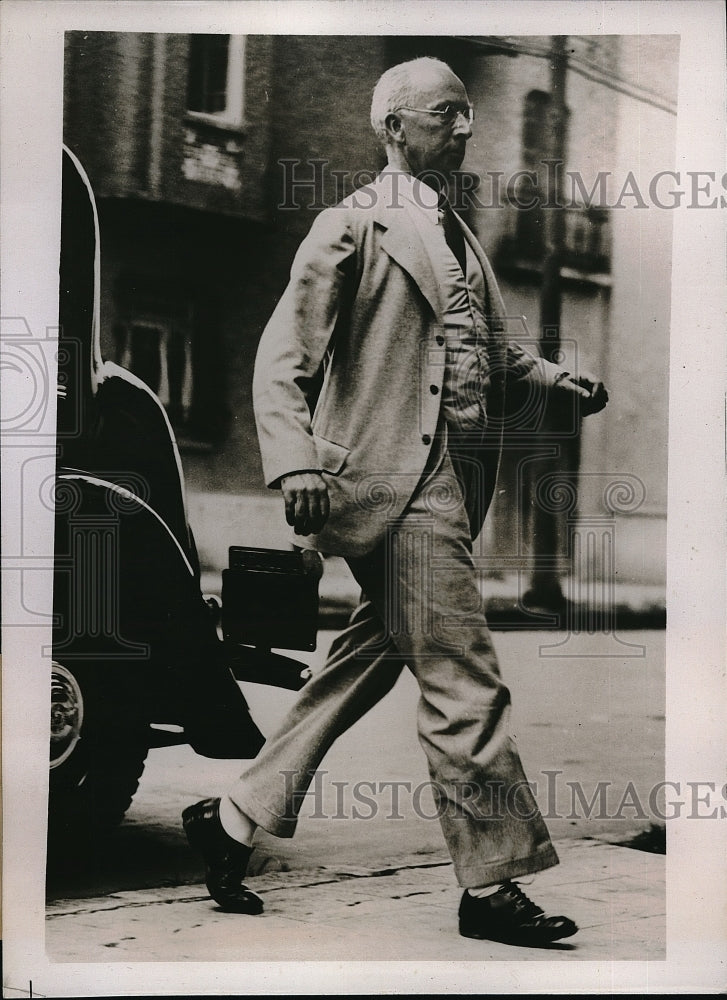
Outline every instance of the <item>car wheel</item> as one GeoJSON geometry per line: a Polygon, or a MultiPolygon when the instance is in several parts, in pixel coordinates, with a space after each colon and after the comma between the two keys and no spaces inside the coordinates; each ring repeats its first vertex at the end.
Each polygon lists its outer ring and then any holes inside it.
{"type": "Polygon", "coordinates": [[[104,664],[64,665],[54,660],[52,664],[51,687],[49,803],[48,828],[50,843],[70,836],[76,837],[107,831],[121,821],[138,787],[149,746],[149,727],[138,715],[120,681],[119,671],[104,664]]]}

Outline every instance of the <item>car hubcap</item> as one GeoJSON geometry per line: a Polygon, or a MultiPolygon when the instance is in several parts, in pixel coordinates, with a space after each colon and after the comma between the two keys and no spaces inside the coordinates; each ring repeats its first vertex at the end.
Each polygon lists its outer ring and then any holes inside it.
{"type": "Polygon", "coordinates": [[[54,661],[52,667],[50,740],[50,769],[58,767],[71,755],[81,737],[81,729],[83,721],[83,696],[76,678],[65,668],[54,661]]]}

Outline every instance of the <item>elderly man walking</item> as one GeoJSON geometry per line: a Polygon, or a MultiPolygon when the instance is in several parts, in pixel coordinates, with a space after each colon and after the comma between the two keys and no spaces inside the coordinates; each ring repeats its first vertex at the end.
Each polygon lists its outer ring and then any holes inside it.
{"type": "Polygon", "coordinates": [[[515,385],[578,395],[581,413],[597,412],[608,400],[602,384],[566,372],[507,341],[503,307],[492,269],[479,243],[452,210],[446,198],[448,177],[461,166],[474,115],[463,84],[444,62],[423,57],[394,67],[382,75],[372,96],[371,123],[386,148],[389,164],[373,183],[317,216],[295,259],[289,284],[262,337],[254,374],[254,402],[266,482],[283,493],[286,517],[302,546],[344,556],[362,589],[361,604],[332,646],[324,669],[310,680],[280,728],[240,780],[220,799],[207,799],[183,811],[189,843],[205,857],[209,893],[224,910],[259,914],[263,902],[242,883],[258,825],[280,838],[294,835],[300,801],[332,743],[390,690],[406,665],[421,688],[417,731],[428,762],[443,831],[463,893],[458,928],[464,936],[538,946],[576,933],[576,924],[564,916],[546,916],[514,881],[559,862],[508,731],[510,695],[502,680],[483,611],[472,554],[494,487],[500,454],[507,392],[515,385]]]}

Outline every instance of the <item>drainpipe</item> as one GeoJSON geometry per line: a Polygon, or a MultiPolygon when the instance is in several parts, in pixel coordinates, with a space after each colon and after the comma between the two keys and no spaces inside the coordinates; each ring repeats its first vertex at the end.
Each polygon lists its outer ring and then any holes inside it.
{"type": "MultiPolygon", "coordinates": [[[[547,177],[547,200],[542,214],[545,250],[540,299],[540,350],[543,357],[556,362],[560,361],[562,292],[561,269],[566,240],[566,221],[563,194],[563,175],[567,152],[568,111],[566,104],[567,58],[568,36],[551,36],[550,75],[551,100],[548,115],[548,158],[542,165],[547,177]]],[[[522,597],[527,606],[550,609],[563,608],[565,601],[555,561],[558,550],[558,531],[557,514],[544,508],[536,499],[537,481],[543,475],[564,467],[565,436],[558,434],[558,416],[549,411],[538,443],[557,445],[558,456],[534,461],[531,488],[533,543],[535,562],[529,589],[522,597]]]]}

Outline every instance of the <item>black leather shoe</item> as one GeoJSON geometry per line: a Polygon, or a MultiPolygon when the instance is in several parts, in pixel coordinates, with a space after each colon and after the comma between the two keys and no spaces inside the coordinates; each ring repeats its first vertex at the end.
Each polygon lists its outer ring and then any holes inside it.
{"type": "Polygon", "coordinates": [[[253,849],[231,838],[222,827],[219,817],[220,798],[210,798],[199,802],[185,809],[182,814],[184,829],[190,846],[202,856],[206,865],[206,884],[211,897],[226,911],[247,914],[260,914],[263,910],[263,902],[260,896],[249,889],[242,881],[253,849]]]}
{"type": "Polygon", "coordinates": [[[563,916],[549,917],[529,899],[516,883],[509,882],[492,895],[478,899],[465,891],[459,907],[459,931],[462,936],[477,939],[488,939],[510,944],[538,947],[577,933],[578,927],[573,921],[563,916]]]}

